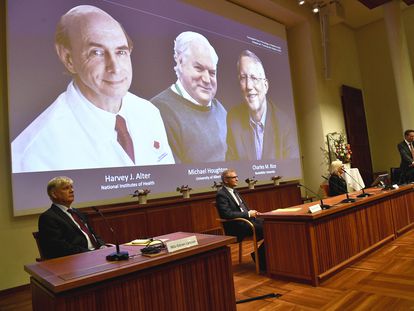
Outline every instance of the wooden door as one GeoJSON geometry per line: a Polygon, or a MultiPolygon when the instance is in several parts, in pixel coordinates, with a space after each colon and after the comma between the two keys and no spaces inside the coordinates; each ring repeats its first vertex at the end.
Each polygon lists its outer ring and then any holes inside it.
{"type": "Polygon", "coordinates": [[[342,94],[341,96],[348,142],[351,146],[352,154],[352,167],[358,168],[366,186],[369,186],[373,180],[373,173],[369,142],[364,106],[362,92],[361,90],[346,85],[342,85],[342,94]]]}

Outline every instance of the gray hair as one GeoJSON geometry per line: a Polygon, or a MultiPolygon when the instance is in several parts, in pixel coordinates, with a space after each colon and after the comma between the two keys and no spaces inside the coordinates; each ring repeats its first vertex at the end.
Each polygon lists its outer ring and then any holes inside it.
{"type": "Polygon", "coordinates": [[[343,165],[342,161],[338,160],[336,160],[332,162],[330,166],[330,173],[332,174],[336,174],[339,168],[341,168],[343,165]]]}
{"type": "Polygon", "coordinates": [[[239,56],[237,63],[237,68],[239,73],[240,71],[240,66],[241,60],[243,57],[247,57],[254,61],[258,66],[259,64],[261,68],[263,73],[263,78],[266,78],[266,76],[263,64],[259,57],[254,53],[249,50],[243,50],[239,56]]]}
{"type": "Polygon", "coordinates": [[[214,63],[217,64],[218,62],[218,56],[215,50],[206,37],[198,33],[190,31],[186,31],[179,34],[176,38],[174,42],[174,59],[177,65],[174,67],[177,77],[179,76],[178,69],[178,65],[180,57],[184,58],[191,54],[190,49],[189,49],[193,43],[199,43],[206,46],[209,51],[214,63]]]}
{"type": "Polygon", "coordinates": [[[133,47],[133,43],[131,39],[126,32],[122,25],[118,22],[110,15],[101,9],[94,6],[88,5],[80,5],[71,9],[61,17],[57,25],[55,33],[55,45],[64,47],[69,49],[70,47],[69,29],[71,24],[75,23],[80,19],[92,13],[102,14],[106,15],[117,22],[121,28],[127,40],[130,51],[132,51],[133,47]]]}
{"type": "Polygon", "coordinates": [[[221,175],[221,179],[223,183],[225,183],[225,179],[229,174],[230,173],[237,172],[233,169],[226,169],[228,170],[224,170],[221,175]]]}
{"type": "Polygon", "coordinates": [[[72,185],[73,184],[73,180],[71,178],[64,176],[57,176],[59,177],[55,177],[48,182],[47,187],[47,192],[50,198],[52,199],[52,197],[51,195],[54,190],[68,184],[72,185]]]}

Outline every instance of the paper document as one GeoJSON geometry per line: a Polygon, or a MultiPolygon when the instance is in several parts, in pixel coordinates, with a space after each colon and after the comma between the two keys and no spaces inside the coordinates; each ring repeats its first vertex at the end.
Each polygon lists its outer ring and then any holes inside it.
{"type": "Polygon", "coordinates": [[[282,208],[274,210],[272,211],[275,212],[294,212],[299,211],[303,208],[298,207],[294,208],[293,207],[291,208],[282,208]]]}
{"type": "Polygon", "coordinates": [[[145,246],[152,241],[151,245],[155,245],[158,243],[156,242],[161,243],[160,241],[165,242],[169,240],[167,239],[136,239],[130,242],[126,243],[126,245],[130,245],[145,246]]]}

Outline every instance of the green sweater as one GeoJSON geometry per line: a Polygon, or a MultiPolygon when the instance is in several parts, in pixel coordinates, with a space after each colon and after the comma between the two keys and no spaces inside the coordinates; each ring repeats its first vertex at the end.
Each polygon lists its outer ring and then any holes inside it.
{"type": "Polygon", "coordinates": [[[210,107],[198,106],[172,91],[169,87],[151,99],[152,104],[159,108],[166,130],[170,146],[173,152],[176,163],[194,163],[224,161],[227,147],[226,144],[226,136],[227,132],[226,123],[226,110],[218,100],[214,99],[210,107]]]}

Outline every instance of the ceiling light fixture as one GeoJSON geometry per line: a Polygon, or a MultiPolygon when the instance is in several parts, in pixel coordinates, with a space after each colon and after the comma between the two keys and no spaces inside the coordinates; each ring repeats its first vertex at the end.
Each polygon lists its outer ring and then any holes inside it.
{"type": "Polygon", "coordinates": [[[318,13],[320,8],[318,3],[314,3],[312,9],[312,11],[314,14],[318,13]]]}
{"type": "Polygon", "coordinates": [[[298,5],[300,5],[300,6],[304,4],[305,4],[306,1],[304,0],[298,0],[298,5]]]}

